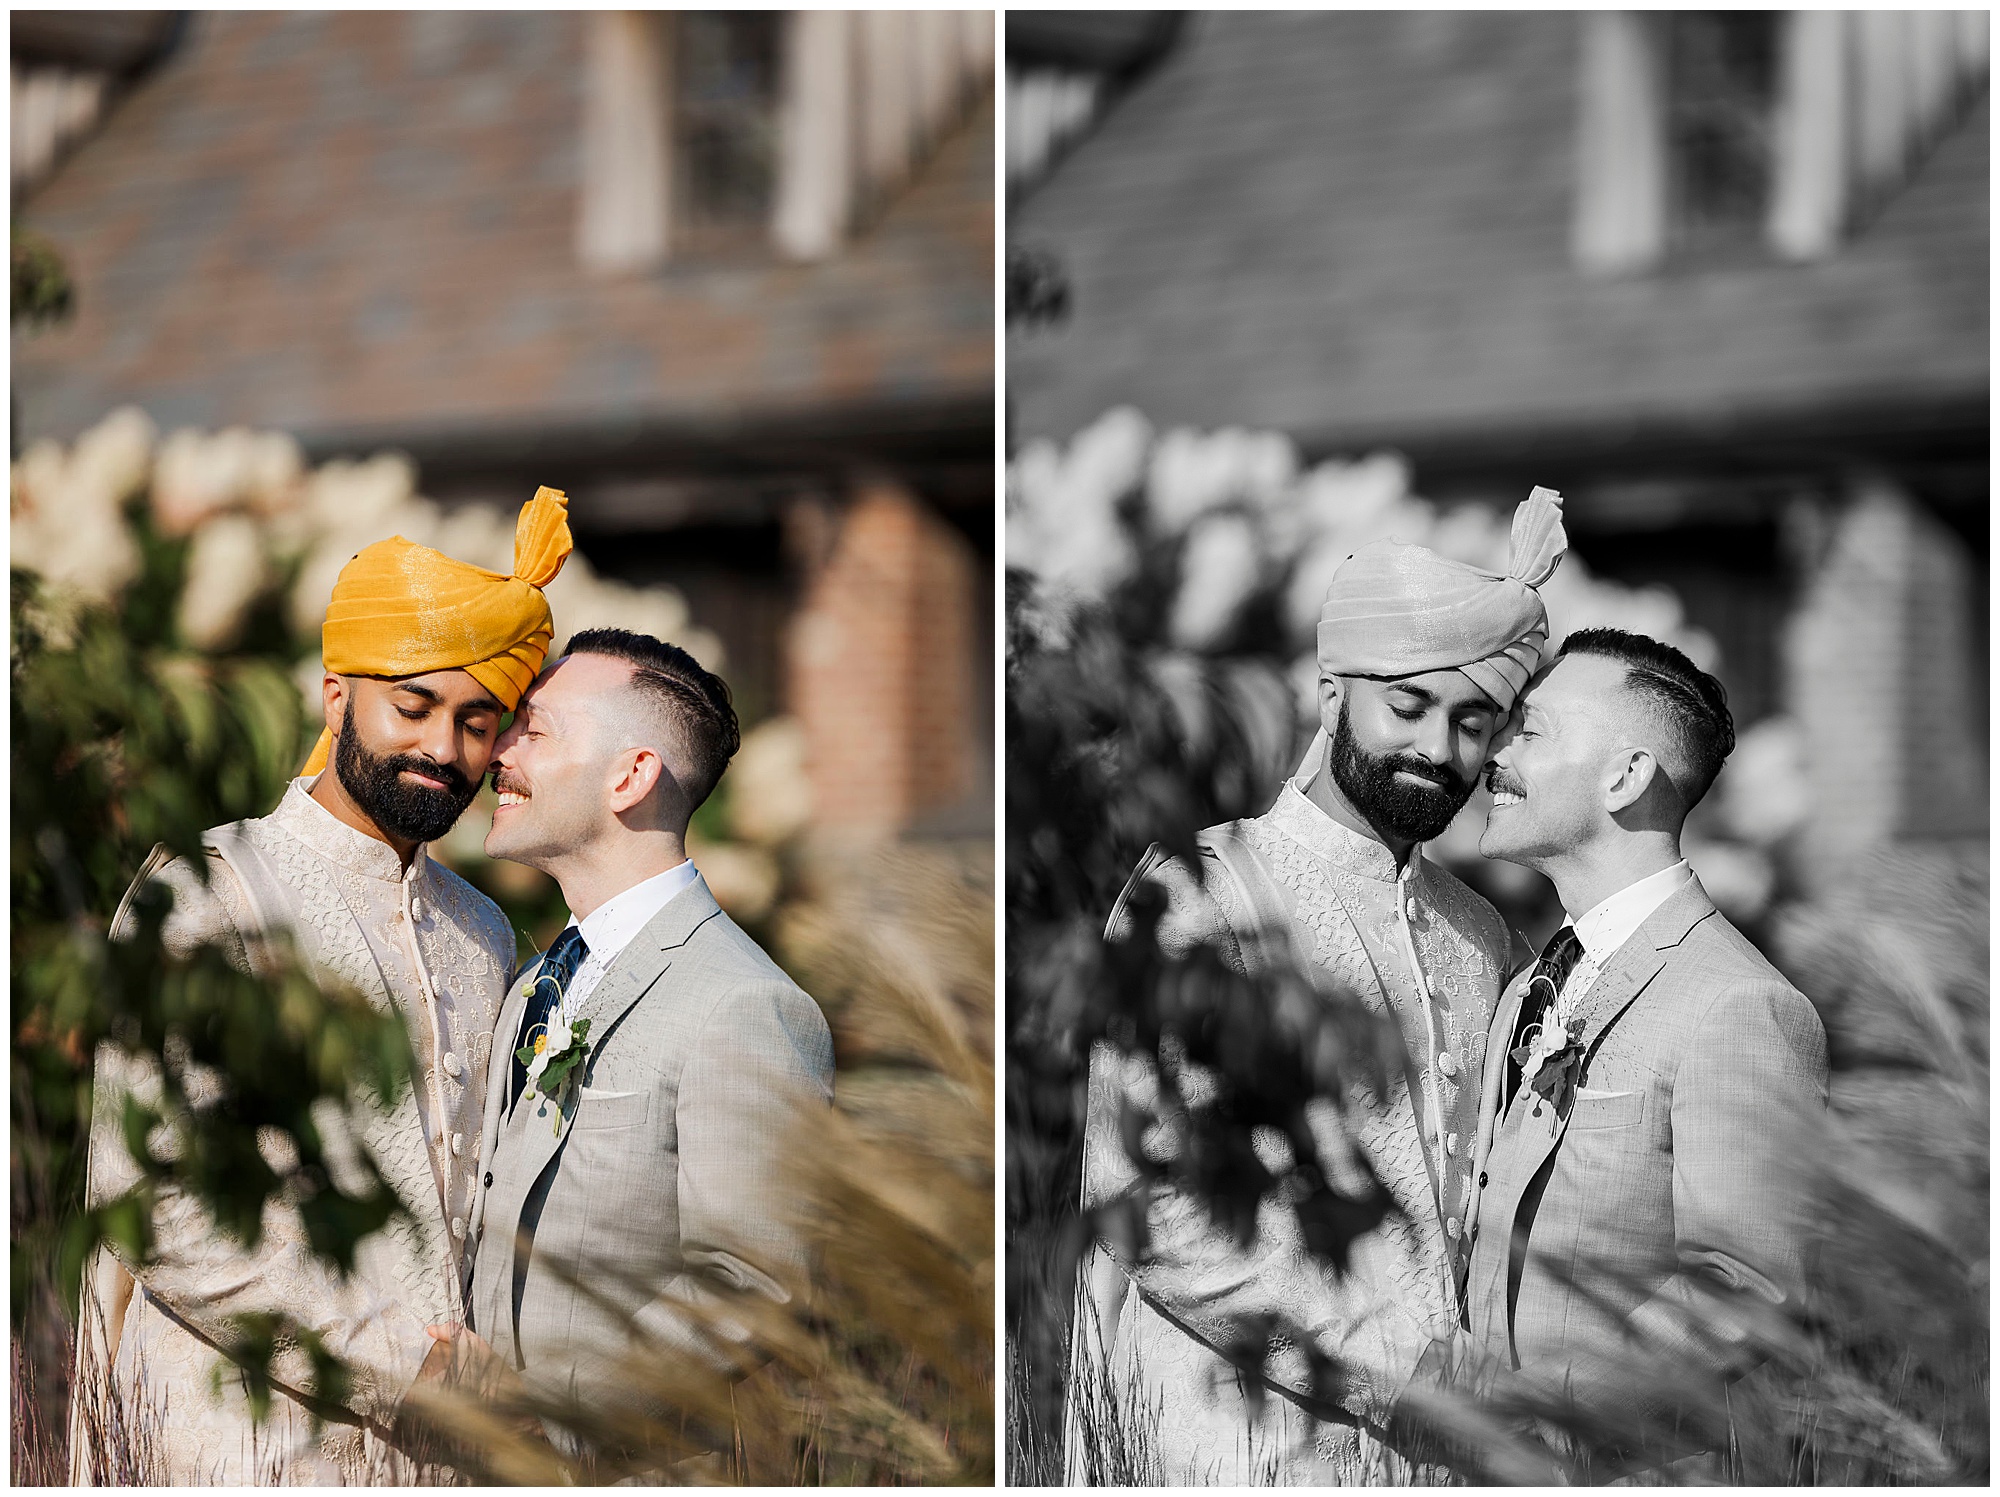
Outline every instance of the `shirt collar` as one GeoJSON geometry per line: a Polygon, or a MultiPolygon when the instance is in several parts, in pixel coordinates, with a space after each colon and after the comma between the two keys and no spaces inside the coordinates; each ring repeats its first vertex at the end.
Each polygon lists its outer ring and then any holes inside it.
{"type": "Polygon", "coordinates": [[[1634,882],[1603,900],[1572,924],[1588,958],[1600,965],[1627,942],[1647,919],[1694,876],[1686,859],[1634,882]]]}
{"type": "Polygon", "coordinates": [[[332,863],[364,876],[393,883],[420,882],[427,864],[427,844],[418,845],[407,869],[393,847],[339,819],[310,794],[319,776],[294,778],[270,819],[332,863]]]}
{"type": "Polygon", "coordinates": [[[632,886],[608,900],[579,922],[573,915],[569,923],[577,927],[584,938],[590,957],[596,958],[601,965],[608,965],[674,897],[692,885],[700,874],[690,859],[679,864],[632,886]]]}
{"type": "Polygon", "coordinates": [[[1323,858],[1356,875],[1392,884],[1405,876],[1416,878],[1421,851],[1415,847],[1401,869],[1387,846],[1343,824],[1311,801],[1294,780],[1287,780],[1270,815],[1277,828],[1323,858]]]}

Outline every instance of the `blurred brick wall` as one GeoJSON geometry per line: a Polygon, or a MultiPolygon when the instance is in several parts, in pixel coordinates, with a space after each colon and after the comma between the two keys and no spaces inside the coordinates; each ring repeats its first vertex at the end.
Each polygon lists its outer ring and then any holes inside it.
{"type": "Polygon", "coordinates": [[[861,484],[845,507],[813,507],[794,516],[807,578],[788,641],[789,702],[804,731],[816,826],[838,833],[893,836],[927,815],[957,806],[977,792],[979,753],[973,739],[972,660],[977,634],[975,560],[964,538],[894,480],[876,479],[861,484]]]}
{"type": "Polygon", "coordinates": [[[1785,646],[1788,705],[1804,730],[1815,813],[1807,826],[1799,871],[1811,887],[1838,883],[1860,854],[1887,841],[1978,836],[1988,827],[1986,755],[1968,704],[1977,698],[1973,556],[1962,540],[1888,479],[1861,482],[1843,500],[1815,507],[1799,606],[1788,624],[1785,646]]]}

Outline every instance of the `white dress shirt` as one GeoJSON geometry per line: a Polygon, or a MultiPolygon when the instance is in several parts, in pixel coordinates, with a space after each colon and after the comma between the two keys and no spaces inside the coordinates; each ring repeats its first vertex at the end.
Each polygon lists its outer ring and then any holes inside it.
{"type": "Polygon", "coordinates": [[[1695,877],[1686,859],[1636,881],[1599,902],[1582,917],[1569,919],[1584,952],[1565,985],[1558,1003],[1563,1011],[1571,1012],[1617,952],[1652,914],[1695,877]]]}
{"type": "Polygon", "coordinates": [[[572,914],[569,925],[578,927],[588,951],[563,995],[560,1012],[565,1022],[571,1020],[584,998],[597,986],[622,950],[674,898],[695,883],[700,874],[691,860],[684,861],[615,895],[579,922],[572,914]]]}

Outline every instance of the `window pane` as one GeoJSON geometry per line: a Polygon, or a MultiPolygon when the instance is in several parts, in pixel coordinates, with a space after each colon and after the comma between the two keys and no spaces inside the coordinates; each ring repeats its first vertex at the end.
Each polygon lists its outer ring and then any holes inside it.
{"type": "Polygon", "coordinates": [[[1778,15],[1767,12],[1689,12],[1668,14],[1667,119],[1675,249],[1696,252],[1758,243],[1771,183],[1771,143],[1777,67],[1778,15]]]}
{"type": "Polygon", "coordinates": [[[688,238],[695,246],[725,247],[762,231],[769,215],[776,160],[776,101],[782,12],[682,12],[676,18],[676,154],[681,190],[677,196],[688,238]]]}

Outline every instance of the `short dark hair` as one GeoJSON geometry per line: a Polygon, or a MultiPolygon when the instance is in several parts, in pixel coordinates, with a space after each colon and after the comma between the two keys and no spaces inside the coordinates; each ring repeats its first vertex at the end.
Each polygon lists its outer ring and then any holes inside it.
{"type": "Polygon", "coordinates": [[[633,683],[679,731],[692,756],[692,777],[685,785],[692,810],[708,799],[740,744],[740,729],[727,684],[703,668],[685,649],[649,636],[615,628],[586,629],[571,637],[562,654],[590,654],[617,659],[633,666],[633,683]]]}
{"type": "Polygon", "coordinates": [[[1690,810],[1706,795],[1737,740],[1723,685],[1676,648],[1651,638],[1613,628],[1590,628],[1569,634],[1557,656],[1590,655],[1620,661],[1626,668],[1626,685],[1654,705],[1676,736],[1681,775],[1672,778],[1684,801],[1683,811],[1690,810]]]}

